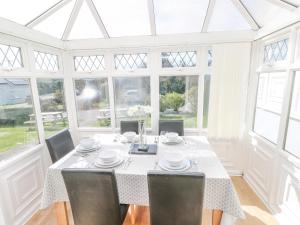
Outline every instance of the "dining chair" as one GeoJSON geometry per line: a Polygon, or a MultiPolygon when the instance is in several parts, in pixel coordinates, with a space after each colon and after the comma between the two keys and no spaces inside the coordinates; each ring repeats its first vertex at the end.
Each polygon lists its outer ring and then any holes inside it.
{"type": "Polygon", "coordinates": [[[162,131],[170,132],[174,132],[178,133],[179,136],[184,136],[184,124],[183,120],[159,120],[159,133],[160,135],[162,131]]]}
{"type": "Polygon", "coordinates": [[[46,143],[51,157],[53,163],[54,163],[60,159],[72,150],[74,149],[74,144],[72,138],[68,129],[65,129],[61,131],[46,139],[46,143]]]}
{"type": "Polygon", "coordinates": [[[201,225],[202,217],[203,202],[205,182],[205,175],[202,173],[179,173],[155,171],[148,171],[148,184],[150,208],[150,217],[151,225],[181,225],[185,224],[192,225],[201,225]]]}
{"type": "Polygon", "coordinates": [[[122,134],[126,132],[136,132],[137,135],[139,133],[138,122],[139,121],[120,121],[120,133],[122,134]]]}
{"type": "Polygon", "coordinates": [[[75,225],[121,225],[126,217],[129,205],[119,203],[119,199],[115,174],[113,170],[108,170],[104,171],[92,169],[63,169],[62,174],[68,194],[75,225]]]}

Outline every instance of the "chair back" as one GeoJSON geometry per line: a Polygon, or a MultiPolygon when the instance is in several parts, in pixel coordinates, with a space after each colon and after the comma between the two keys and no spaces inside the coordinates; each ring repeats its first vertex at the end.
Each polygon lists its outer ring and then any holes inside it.
{"type": "Polygon", "coordinates": [[[151,225],[201,225],[202,217],[203,201],[205,182],[205,175],[202,173],[178,173],[176,174],[169,172],[150,171],[148,174],[148,183],[150,207],[150,215],[151,225]]]}
{"type": "Polygon", "coordinates": [[[179,136],[184,136],[184,125],[183,120],[159,120],[159,133],[160,135],[161,131],[171,132],[175,132],[178,133],[179,136]]]}
{"type": "Polygon", "coordinates": [[[73,215],[75,225],[122,225],[121,213],[115,176],[114,172],[110,170],[103,171],[91,169],[63,169],[62,173],[68,194],[73,215]]]}
{"type": "Polygon", "coordinates": [[[120,133],[122,134],[126,132],[136,132],[137,135],[139,133],[138,122],[139,121],[120,121],[120,133]]]}
{"type": "Polygon", "coordinates": [[[54,135],[46,139],[46,143],[51,157],[53,164],[72,150],[74,149],[74,144],[72,138],[68,129],[65,129],[54,135]]]}

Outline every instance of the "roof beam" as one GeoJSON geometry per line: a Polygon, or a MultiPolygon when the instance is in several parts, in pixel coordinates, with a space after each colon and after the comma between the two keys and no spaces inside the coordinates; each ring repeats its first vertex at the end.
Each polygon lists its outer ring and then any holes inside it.
{"type": "Polygon", "coordinates": [[[273,4],[285,9],[291,11],[293,11],[297,9],[297,6],[287,1],[283,0],[266,0],[273,4]]]}
{"type": "Polygon", "coordinates": [[[244,18],[253,30],[257,30],[261,27],[259,25],[247,9],[243,3],[239,0],[231,0],[232,2],[239,11],[244,18]]]}
{"type": "Polygon", "coordinates": [[[156,35],[156,24],[155,20],[154,5],[153,0],[148,0],[147,3],[148,1],[148,6],[149,18],[151,31],[151,35],[156,35]]]}
{"type": "Polygon", "coordinates": [[[206,13],[206,14],[202,28],[202,32],[206,32],[208,31],[208,27],[213,13],[214,8],[216,1],[217,0],[210,0],[209,3],[206,13]]]}
{"type": "Polygon", "coordinates": [[[56,3],[56,4],[49,8],[45,11],[33,19],[24,26],[26,26],[30,28],[32,28],[40,23],[56,12],[63,7],[68,4],[71,0],[62,0],[56,3]]]}
{"type": "Polygon", "coordinates": [[[109,35],[103,22],[92,0],[86,0],[86,2],[89,8],[93,15],[93,16],[97,23],[100,29],[103,34],[103,35],[105,38],[109,38],[109,35]]]}
{"type": "Polygon", "coordinates": [[[79,13],[81,7],[83,3],[83,0],[76,0],[75,4],[72,11],[67,24],[62,37],[62,40],[66,40],[69,36],[70,33],[72,29],[76,19],[79,13]]]}

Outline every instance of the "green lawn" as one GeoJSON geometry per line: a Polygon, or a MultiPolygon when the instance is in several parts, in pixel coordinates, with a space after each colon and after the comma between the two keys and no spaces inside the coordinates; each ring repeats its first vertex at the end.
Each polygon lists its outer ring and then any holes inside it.
{"type": "Polygon", "coordinates": [[[197,115],[189,114],[167,114],[161,113],[160,115],[160,119],[163,120],[184,120],[184,127],[187,128],[197,128],[197,115]]]}

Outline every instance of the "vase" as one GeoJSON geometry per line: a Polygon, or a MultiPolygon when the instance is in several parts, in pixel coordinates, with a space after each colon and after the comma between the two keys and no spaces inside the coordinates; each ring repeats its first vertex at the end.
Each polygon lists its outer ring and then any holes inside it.
{"type": "Polygon", "coordinates": [[[140,120],[138,121],[139,129],[139,150],[144,150],[144,151],[148,149],[148,146],[146,142],[145,133],[146,129],[145,128],[144,120],[140,120]]]}

